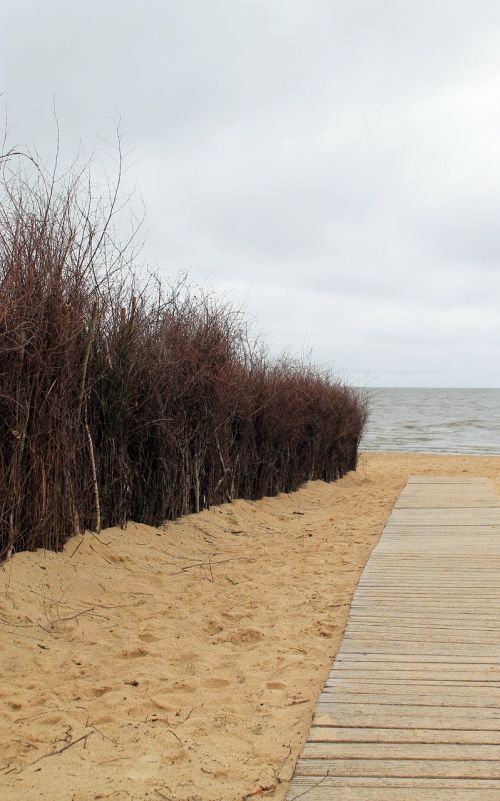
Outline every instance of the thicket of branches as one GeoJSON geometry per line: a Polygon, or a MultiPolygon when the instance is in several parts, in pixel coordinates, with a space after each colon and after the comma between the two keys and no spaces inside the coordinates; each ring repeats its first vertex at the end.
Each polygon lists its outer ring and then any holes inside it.
{"type": "Polygon", "coordinates": [[[56,180],[31,162],[23,170],[19,161],[4,157],[0,167],[0,559],[12,549],[59,548],[75,532],[123,523],[129,519],[154,524],[234,498],[255,498],[294,490],[309,479],[333,480],[356,466],[358,445],[366,417],[365,403],[358,393],[325,372],[291,359],[270,360],[258,343],[249,341],[243,315],[211,296],[191,290],[183,283],[163,288],[156,278],[138,286],[131,276],[130,247],[119,245],[113,233],[119,182],[106,198],[95,194],[85,170],[56,180]]]}

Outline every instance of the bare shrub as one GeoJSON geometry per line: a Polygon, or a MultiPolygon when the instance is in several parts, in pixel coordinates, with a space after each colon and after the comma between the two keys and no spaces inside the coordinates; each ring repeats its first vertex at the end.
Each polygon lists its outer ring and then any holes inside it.
{"type": "Polygon", "coordinates": [[[249,340],[243,314],[182,282],[165,288],[156,278],[138,284],[131,276],[133,264],[130,248],[118,244],[112,233],[119,181],[108,196],[95,195],[87,171],[74,170],[60,180],[44,173],[33,161],[25,169],[7,157],[0,162],[0,557],[12,549],[61,548],[66,538],[76,531],[126,523],[129,519],[154,524],[237,497],[254,498],[295,490],[308,479],[334,480],[356,466],[358,445],[367,414],[362,396],[330,375],[298,361],[269,359],[258,344],[249,340]]]}

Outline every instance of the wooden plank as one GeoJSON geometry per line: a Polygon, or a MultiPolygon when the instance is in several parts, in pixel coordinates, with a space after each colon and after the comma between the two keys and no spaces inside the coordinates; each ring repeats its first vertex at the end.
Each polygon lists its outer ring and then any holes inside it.
{"type": "Polygon", "coordinates": [[[422,780],[401,784],[402,779],[396,779],[392,785],[388,783],[391,779],[386,779],[383,784],[374,785],[372,779],[365,778],[359,781],[354,777],[350,779],[349,786],[345,785],[345,780],[326,777],[313,779],[299,777],[293,780],[287,797],[288,801],[296,801],[300,798],[304,801],[499,801],[500,783],[479,784],[466,779],[460,783],[447,781],[447,786],[433,784],[422,785],[422,780]]]}
{"type": "Polygon", "coordinates": [[[352,625],[349,631],[344,634],[344,642],[349,645],[371,643],[373,637],[377,637],[378,641],[388,643],[411,642],[467,645],[470,649],[471,644],[488,646],[491,639],[491,632],[449,631],[445,628],[434,630],[429,627],[414,628],[394,627],[358,627],[355,631],[352,625]]]}
{"type": "Polygon", "coordinates": [[[364,704],[368,702],[372,704],[397,704],[453,708],[488,709],[500,709],[500,690],[490,685],[476,685],[470,684],[461,688],[454,685],[440,684],[438,690],[436,685],[426,687],[421,684],[405,684],[393,685],[373,684],[367,685],[359,681],[348,681],[339,679],[333,684],[325,685],[318,701],[327,703],[334,699],[335,703],[364,704]]]}
{"type": "Polygon", "coordinates": [[[497,710],[490,710],[487,714],[471,716],[471,709],[454,710],[454,714],[450,714],[448,709],[445,714],[442,708],[436,708],[395,705],[365,705],[361,709],[359,705],[333,704],[318,703],[313,720],[315,726],[389,728],[397,727],[425,729],[431,728],[446,731],[453,729],[461,730],[468,729],[477,731],[494,730],[500,731],[500,717],[497,710]]]}
{"type": "MultiPolygon", "coordinates": [[[[386,623],[400,620],[403,624],[421,621],[421,613],[418,608],[399,610],[395,608],[387,607],[372,614],[373,610],[369,607],[355,606],[350,609],[350,620],[363,621],[371,623],[380,622],[386,623]]],[[[459,625],[460,627],[469,623],[476,621],[479,626],[489,625],[497,627],[500,621],[485,612],[476,616],[471,612],[459,609],[441,611],[436,607],[429,607],[425,612],[429,625],[444,623],[449,626],[459,625]]]]}
{"type": "Polygon", "coordinates": [[[371,688],[375,685],[409,685],[438,686],[443,684],[463,688],[487,685],[494,689],[500,686],[500,677],[498,673],[492,674],[486,670],[481,673],[472,673],[459,668],[451,671],[418,671],[414,670],[392,671],[379,670],[375,669],[362,671],[349,669],[345,670],[333,669],[326,682],[325,688],[336,686],[341,682],[349,682],[359,687],[362,682],[368,684],[371,688]]]}
{"type": "Polygon", "coordinates": [[[438,512],[441,507],[444,514],[450,514],[456,511],[472,516],[476,514],[480,520],[484,513],[488,515],[490,510],[497,510],[500,505],[500,499],[496,496],[485,493],[463,494],[458,495],[447,493],[432,494],[426,493],[402,493],[394,505],[388,522],[389,526],[394,524],[392,518],[394,512],[411,510],[413,506],[406,509],[407,504],[415,503],[415,509],[420,513],[424,511],[428,512],[429,521],[428,526],[439,527],[440,523],[431,520],[431,513],[438,512]]]}
{"type": "Polygon", "coordinates": [[[468,525],[475,528],[494,525],[500,523],[500,509],[492,508],[484,508],[480,509],[394,509],[391,514],[390,521],[398,525],[415,526],[436,525],[445,526],[468,525]]]}
{"type": "Polygon", "coordinates": [[[361,653],[365,655],[372,653],[431,655],[440,656],[457,656],[464,657],[480,656],[487,661],[500,659],[500,646],[495,642],[485,645],[477,644],[473,646],[467,643],[460,643],[450,644],[413,640],[405,641],[384,641],[374,638],[363,643],[347,642],[344,637],[340,652],[342,656],[354,653],[361,653]]]}
{"type": "Polygon", "coordinates": [[[464,801],[491,801],[500,799],[500,616],[500,502],[487,479],[413,477],[401,493],[381,537],[366,566],[353,599],[342,645],[317,703],[313,723],[287,795],[288,801],[301,797],[311,801],[464,801]]]}
{"type": "Polygon", "coordinates": [[[403,640],[408,637],[425,638],[425,641],[450,642],[478,643],[488,645],[491,639],[491,635],[495,632],[495,628],[479,624],[476,628],[472,627],[449,626],[445,623],[434,625],[401,624],[397,625],[393,624],[388,625],[386,621],[380,623],[372,621],[366,622],[353,620],[349,624],[344,637],[345,641],[370,639],[374,636],[379,639],[392,640],[403,640]]]}
{"type": "Polygon", "coordinates": [[[393,743],[460,744],[470,745],[476,743],[488,745],[500,746],[500,730],[485,730],[481,731],[469,730],[450,730],[391,728],[343,727],[321,726],[312,726],[308,736],[308,743],[321,742],[354,743],[382,743],[389,744],[393,743]]]}
{"type": "Polygon", "coordinates": [[[474,492],[478,494],[486,492],[494,496],[495,494],[493,486],[489,480],[485,482],[467,482],[463,485],[461,484],[448,486],[448,482],[437,482],[433,479],[430,483],[422,485],[412,481],[407,482],[400,495],[413,492],[441,493],[454,492],[465,494],[466,493],[474,492]]]}
{"type": "Polygon", "coordinates": [[[486,486],[492,486],[490,480],[484,477],[476,477],[436,476],[422,475],[424,476],[412,476],[408,478],[407,485],[418,484],[431,484],[431,486],[435,486],[439,484],[464,484],[467,486],[481,485],[486,486]]]}
{"type": "Polygon", "coordinates": [[[491,682],[500,683],[500,667],[493,671],[488,665],[475,670],[465,666],[457,665],[438,667],[426,664],[420,669],[413,667],[403,669],[399,668],[393,669],[378,665],[365,666],[364,662],[361,667],[344,666],[336,665],[331,672],[327,682],[327,686],[334,680],[347,678],[358,681],[391,681],[416,682],[423,681],[427,682],[446,681],[475,682],[491,682]]]}
{"type": "Polygon", "coordinates": [[[496,495],[491,485],[478,485],[480,484],[471,485],[423,484],[425,485],[408,484],[400,494],[398,500],[410,496],[417,496],[431,499],[435,497],[451,497],[455,498],[459,501],[465,498],[479,498],[496,499],[496,495]]]}
{"type": "MultiPolygon", "coordinates": [[[[458,591],[448,588],[448,591],[434,591],[428,588],[420,589],[416,588],[406,591],[396,588],[388,588],[367,587],[365,588],[360,588],[357,600],[366,603],[370,600],[375,601],[386,599],[392,599],[393,603],[403,602],[413,599],[418,599],[436,601],[458,603],[466,603],[458,591]]],[[[496,604],[498,606],[500,603],[498,592],[484,590],[478,593],[478,598],[479,602],[496,604]]]]}
{"type": "Polygon", "coordinates": [[[491,658],[485,659],[484,657],[474,654],[468,656],[430,655],[423,653],[382,654],[374,653],[368,656],[364,654],[355,653],[347,655],[339,653],[334,663],[333,668],[347,664],[358,664],[366,665],[370,664],[387,663],[388,668],[393,668],[393,663],[397,663],[402,666],[419,668],[424,664],[430,668],[434,668],[438,665],[486,665],[496,670],[500,664],[500,656],[495,659],[491,658]]]}
{"type": "MultiPolygon", "coordinates": [[[[353,601],[351,608],[354,612],[359,611],[383,614],[387,612],[392,612],[396,609],[401,609],[402,613],[409,613],[421,611],[422,615],[443,613],[443,606],[439,596],[427,600],[411,597],[404,598],[400,596],[397,608],[392,598],[379,598],[376,607],[369,604],[368,593],[364,598],[360,597],[353,601]]],[[[468,601],[464,599],[446,599],[450,601],[445,608],[448,615],[456,615],[473,616],[476,609],[481,616],[489,616],[495,613],[495,608],[490,605],[487,599],[477,601],[476,607],[472,600],[468,601]]]]}
{"type": "Polygon", "coordinates": [[[424,778],[431,777],[435,778],[468,779],[495,779],[500,780],[500,761],[462,760],[389,759],[301,759],[297,762],[295,776],[328,776],[351,777],[376,776],[398,778],[424,778]]]}
{"type": "Polygon", "coordinates": [[[301,758],[319,760],[382,760],[387,759],[394,760],[455,761],[464,762],[491,761],[499,763],[499,744],[488,745],[477,743],[423,743],[414,741],[409,743],[393,742],[361,742],[355,743],[347,742],[338,742],[310,741],[305,744],[301,758]]]}
{"type": "Polygon", "coordinates": [[[495,502],[489,499],[463,499],[459,502],[457,498],[447,497],[436,497],[430,501],[426,499],[415,496],[408,496],[401,500],[395,505],[394,509],[418,509],[422,508],[429,509],[454,509],[458,508],[462,509],[491,508],[495,508],[500,506],[500,502],[495,502]]]}

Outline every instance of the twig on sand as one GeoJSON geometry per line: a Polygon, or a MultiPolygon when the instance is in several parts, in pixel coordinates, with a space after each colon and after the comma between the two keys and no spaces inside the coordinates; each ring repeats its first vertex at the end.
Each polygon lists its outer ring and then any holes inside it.
{"type": "Polygon", "coordinates": [[[103,761],[96,763],[99,766],[112,763],[116,761],[121,761],[129,759],[129,757],[127,756],[123,756],[121,757],[117,757],[103,761]]]}
{"type": "Polygon", "coordinates": [[[63,711],[66,711],[60,708],[49,708],[45,710],[25,717],[18,718],[13,721],[15,724],[45,715],[63,711]]]}
{"type": "Polygon", "coordinates": [[[172,728],[170,728],[170,721],[166,718],[152,717],[149,722],[162,722],[167,724],[167,728],[166,730],[174,736],[183,748],[183,744],[181,740],[172,728]]]}
{"type": "MultiPolygon", "coordinates": [[[[89,608],[91,609],[86,609],[75,614],[70,616],[63,617],[59,617],[53,622],[56,623],[68,621],[78,618],[86,614],[90,614],[94,612],[94,607],[89,608]]],[[[103,617],[105,616],[97,615],[96,616],[103,617]]]]}
{"type": "MultiPolygon", "coordinates": [[[[99,551],[94,548],[91,543],[89,543],[89,547],[102,559],[109,564],[113,565],[113,563],[100,554],[99,551]]],[[[105,544],[106,546],[106,543],[102,543],[105,544]]],[[[97,536],[96,539],[98,539],[97,536]]]]}
{"type": "Polygon", "coordinates": [[[288,752],[278,768],[273,770],[275,778],[275,783],[268,785],[261,785],[255,790],[243,796],[241,801],[249,801],[252,799],[272,793],[277,790],[282,781],[280,773],[292,752],[291,747],[289,747],[288,752]]]}
{"type": "Polygon", "coordinates": [[[78,612],[72,615],[61,617],[58,613],[58,616],[54,618],[49,614],[50,610],[48,610],[44,599],[44,612],[48,623],[48,627],[44,626],[39,621],[38,625],[45,631],[50,634],[55,627],[60,623],[75,620],[77,620],[84,615],[88,614],[108,620],[107,616],[100,615],[94,611],[94,607],[91,607],[78,612]]]}
{"type": "Polygon", "coordinates": [[[84,539],[83,535],[80,541],[76,547],[72,552],[69,557],[70,560],[75,554],[78,550],[82,544],[84,540],[84,539]]]}
{"type": "Polygon", "coordinates": [[[323,777],[316,783],[310,787],[306,788],[305,790],[293,797],[290,801],[296,801],[300,798],[307,794],[321,785],[330,775],[329,771],[327,771],[326,775],[323,777]]]}
{"type": "Polygon", "coordinates": [[[278,768],[274,770],[274,773],[276,778],[279,784],[282,781],[280,775],[279,775],[283,769],[292,752],[292,749],[289,745],[288,750],[288,752],[278,768]]]}
{"type": "Polygon", "coordinates": [[[278,787],[278,783],[274,783],[271,785],[261,785],[254,791],[247,794],[242,797],[242,801],[248,801],[251,799],[256,798],[275,791],[278,787]]]}
{"type": "Polygon", "coordinates": [[[84,741],[84,746],[86,746],[86,742],[91,735],[95,733],[95,730],[88,733],[83,735],[75,740],[71,742],[66,744],[61,748],[51,752],[49,752],[37,758],[34,762],[30,763],[31,766],[46,758],[61,754],[62,753],[80,742],[84,741]]]}
{"type": "MultiPolygon", "coordinates": [[[[209,556],[207,561],[203,561],[197,562],[193,564],[184,566],[180,570],[167,574],[171,576],[178,575],[184,573],[194,568],[204,568],[206,569],[208,565],[211,571],[213,565],[218,565],[225,564],[232,561],[246,561],[246,557],[231,557],[226,559],[218,560],[214,562],[211,561],[211,557],[209,556]]],[[[212,575],[213,578],[213,572],[212,575]]]]}
{"type": "Polygon", "coordinates": [[[165,795],[157,789],[155,787],[154,791],[159,797],[165,801],[175,801],[169,796],[167,796],[165,795]]]}
{"type": "Polygon", "coordinates": [[[174,736],[181,746],[182,748],[183,746],[181,739],[178,736],[171,728],[167,728],[167,732],[168,732],[174,736]]]}

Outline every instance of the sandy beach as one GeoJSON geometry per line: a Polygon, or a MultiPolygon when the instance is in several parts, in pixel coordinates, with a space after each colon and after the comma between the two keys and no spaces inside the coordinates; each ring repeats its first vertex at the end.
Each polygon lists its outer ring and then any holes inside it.
{"type": "Polygon", "coordinates": [[[254,502],[240,501],[187,517],[158,529],[135,523],[69,540],[63,553],[41,552],[16,554],[0,568],[1,740],[0,797],[14,801],[74,801],[142,799],[180,801],[248,801],[262,796],[282,800],[310,723],[315,703],[339,646],[354,588],[395,500],[410,474],[487,476],[500,488],[500,458],[415,454],[361,454],[358,470],[334,484],[311,483],[295,493],[254,502]]]}

